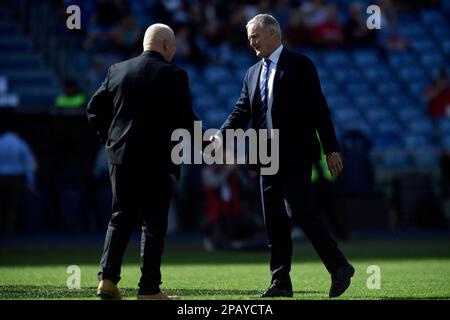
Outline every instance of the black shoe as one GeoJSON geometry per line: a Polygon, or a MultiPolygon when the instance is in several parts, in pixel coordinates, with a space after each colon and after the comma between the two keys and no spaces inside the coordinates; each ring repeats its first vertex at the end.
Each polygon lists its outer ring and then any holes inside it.
{"type": "Polygon", "coordinates": [[[329,296],[330,298],[337,297],[343,294],[350,285],[351,279],[355,272],[355,270],[352,265],[349,264],[349,265],[340,269],[334,273],[332,275],[332,282],[331,287],[329,292],[329,296]]]}
{"type": "Polygon", "coordinates": [[[280,297],[293,297],[293,294],[292,289],[287,289],[279,287],[279,283],[278,286],[276,280],[275,282],[271,284],[269,288],[262,294],[260,296],[261,298],[280,297]]]}

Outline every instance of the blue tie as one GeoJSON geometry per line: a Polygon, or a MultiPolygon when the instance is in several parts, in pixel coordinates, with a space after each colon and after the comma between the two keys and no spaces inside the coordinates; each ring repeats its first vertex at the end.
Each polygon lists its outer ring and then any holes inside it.
{"type": "Polygon", "coordinates": [[[266,115],[268,107],[268,79],[269,69],[271,61],[268,59],[263,59],[263,64],[262,77],[259,85],[260,97],[260,104],[259,111],[257,117],[257,128],[267,129],[267,124],[266,115]]]}

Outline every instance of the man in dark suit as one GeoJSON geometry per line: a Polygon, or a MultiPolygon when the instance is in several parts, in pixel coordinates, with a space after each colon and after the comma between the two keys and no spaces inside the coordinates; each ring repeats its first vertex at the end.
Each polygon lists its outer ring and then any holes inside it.
{"type": "Polygon", "coordinates": [[[176,51],[176,41],[172,29],[162,24],[154,24],[147,29],[143,41],[144,52],[138,57],[115,64],[109,68],[105,81],[91,99],[87,108],[88,119],[105,145],[106,153],[109,164],[113,195],[113,213],[109,223],[100,265],[98,295],[104,298],[120,299],[120,293],[116,286],[120,278],[122,259],[131,233],[138,220],[142,226],[141,253],[140,267],[142,273],[139,284],[138,299],[166,299],[171,298],[160,291],[161,278],[160,267],[165,235],[167,230],[168,211],[172,193],[172,182],[170,174],[179,175],[179,167],[173,165],[170,157],[172,148],[171,135],[174,129],[183,128],[193,132],[193,121],[197,119],[192,110],[187,73],[170,63],[176,51]]]}
{"type": "Polygon", "coordinates": [[[257,56],[263,59],[249,68],[244,78],[242,91],[233,111],[221,128],[222,135],[216,135],[210,140],[220,145],[226,129],[246,128],[249,122],[254,129],[279,129],[279,171],[274,175],[261,177],[261,191],[263,210],[271,255],[270,264],[272,279],[270,287],[263,293],[262,297],[293,296],[290,274],[292,250],[291,221],[298,225],[310,240],[331,275],[332,283],[329,294],[331,298],[339,296],[348,288],[354,269],[344,256],[326,228],[312,210],[311,189],[311,178],[312,164],[320,159],[320,147],[316,133],[318,133],[322,142],[329,170],[335,176],[341,172],[343,166],[340,155],[340,150],[325,98],[322,93],[317,71],[312,61],[305,56],[288,51],[281,45],[281,33],[279,25],[275,18],[266,14],[260,14],[249,21],[246,27],[249,41],[257,56]]]}

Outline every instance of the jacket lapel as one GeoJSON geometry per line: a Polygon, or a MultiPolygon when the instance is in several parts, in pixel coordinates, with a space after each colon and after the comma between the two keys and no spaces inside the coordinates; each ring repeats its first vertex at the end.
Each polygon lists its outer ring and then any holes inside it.
{"type": "Polygon", "coordinates": [[[284,75],[285,70],[286,56],[285,58],[286,53],[286,49],[285,51],[284,47],[281,53],[277,64],[277,68],[274,79],[273,88],[273,96],[272,111],[276,105],[278,95],[280,87],[280,83],[284,75]]]}
{"type": "Polygon", "coordinates": [[[259,79],[262,67],[262,62],[260,61],[255,67],[249,78],[249,96],[252,109],[256,102],[255,100],[256,96],[257,89],[259,86],[259,79]]]}

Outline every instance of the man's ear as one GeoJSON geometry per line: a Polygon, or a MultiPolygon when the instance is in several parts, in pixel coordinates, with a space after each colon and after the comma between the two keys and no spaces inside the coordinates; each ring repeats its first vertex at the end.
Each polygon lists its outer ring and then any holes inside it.
{"type": "Polygon", "coordinates": [[[270,28],[269,31],[270,36],[272,36],[272,38],[275,34],[275,30],[272,28],[270,28]]]}
{"type": "Polygon", "coordinates": [[[168,39],[164,39],[163,42],[163,50],[166,51],[168,50],[169,46],[169,41],[168,39]]]}

